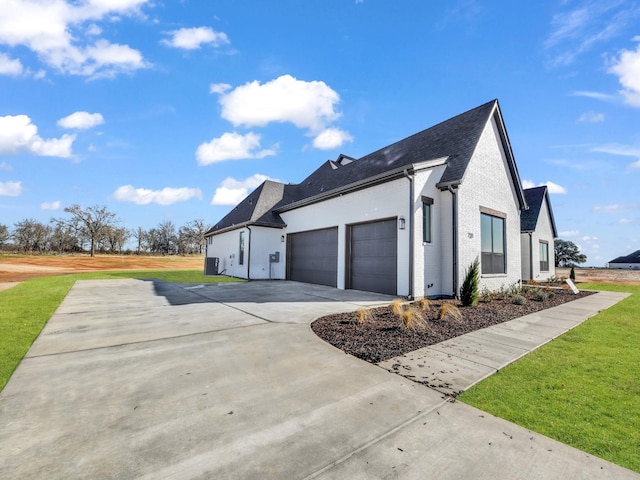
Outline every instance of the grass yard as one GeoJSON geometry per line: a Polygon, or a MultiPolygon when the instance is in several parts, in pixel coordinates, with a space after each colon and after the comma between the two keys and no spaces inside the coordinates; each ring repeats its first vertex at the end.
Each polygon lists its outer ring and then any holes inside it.
{"type": "Polygon", "coordinates": [[[205,277],[201,270],[160,270],[156,271],[146,270],[136,271],[129,270],[125,271],[114,271],[96,272],[37,278],[30,279],[0,293],[0,392],[38,335],[64,298],[76,280],[136,278],[143,279],[153,278],[172,282],[189,283],[207,283],[239,280],[226,277],[205,277]]]}
{"type": "Polygon", "coordinates": [[[627,468],[640,472],[640,286],[592,283],[582,284],[580,288],[628,292],[633,295],[482,382],[461,395],[458,400],[537,432],[627,468]]]}

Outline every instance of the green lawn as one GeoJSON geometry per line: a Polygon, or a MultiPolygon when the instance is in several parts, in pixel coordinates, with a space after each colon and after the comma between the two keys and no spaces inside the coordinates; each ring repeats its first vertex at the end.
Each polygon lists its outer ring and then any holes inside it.
{"type": "Polygon", "coordinates": [[[461,401],[532,430],[640,473],[640,286],[592,284],[580,284],[580,288],[628,292],[633,295],[605,311],[477,385],[457,398],[461,401]]]}
{"type": "Polygon", "coordinates": [[[239,281],[228,277],[205,277],[201,270],[184,270],[136,271],[119,271],[97,272],[30,279],[4,291],[0,291],[0,391],[4,388],[10,377],[48,320],[65,297],[76,280],[139,278],[153,278],[172,282],[191,283],[206,283],[230,281],[239,281]]]}

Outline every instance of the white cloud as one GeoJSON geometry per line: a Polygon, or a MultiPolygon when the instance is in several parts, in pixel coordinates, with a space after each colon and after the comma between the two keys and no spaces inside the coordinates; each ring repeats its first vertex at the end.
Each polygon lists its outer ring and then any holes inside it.
{"type": "Polygon", "coordinates": [[[9,181],[5,182],[0,182],[0,196],[7,196],[14,197],[18,196],[22,194],[24,190],[21,183],[22,182],[9,181]]]}
{"type": "Polygon", "coordinates": [[[353,142],[353,137],[348,132],[335,128],[327,128],[314,138],[313,142],[313,146],[319,149],[326,150],[339,147],[346,142],[353,142]]]}
{"type": "Polygon", "coordinates": [[[594,99],[602,101],[613,101],[616,96],[600,92],[586,91],[575,91],[570,95],[575,96],[580,96],[594,99]]]}
{"type": "Polygon", "coordinates": [[[199,145],[196,152],[197,163],[202,166],[224,161],[228,160],[232,160],[256,158],[263,158],[267,156],[275,155],[277,146],[275,146],[271,149],[266,149],[260,150],[260,135],[250,132],[245,135],[242,135],[235,132],[230,133],[226,132],[220,137],[199,145]]]}
{"type": "Polygon", "coordinates": [[[23,72],[23,65],[19,59],[13,59],[9,58],[6,54],[0,52],[0,75],[17,76],[21,75],[23,72]]]}
{"type": "Polygon", "coordinates": [[[618,220],[618,223],[622,225],[627,225],[636,223],[638,221],[635,219],[622,218],[618,220]]]}
{"type": "Polygon", "coordinates": [[[232,88],[232,86],[228,84],[224,83],[219,83],[217,84],[210,84],[210,86],[209,90],[211,94],[223,94],[227,91],[232,88]]]}
{"type": "Polygon", "coordinates": [[[179,48],[189,50],[198,49],[205,44],[210,44],[214,47],[218,47],[225,44],[229,44],[230,42],[226,34],[222,32],[217,32],[208,27],[198,27],[194,28],[184,28],[168,32],[172,38],[163,40],[162,43],[173,48],[179,48]]]}
{"type": "Polygon", "coordinates": [[[80,111],[72,113],[68,116],[58,120],[57,125],[66,129],[87,129],[104,123],[104,117],[99,113],[94,113],[92,114],[85,111],[80,111]]]}
{"type": "Polygon", "coordinates": [[[4,0],[0,12],[0,43],[12,47],[23,46],[36,53],[42,62],[63,73],[95,77],[110,76],[123,72],[129,72],[149,66],[138,51],[126,45],[113,44],[104,39],[94,38],[102,32],[95,22],[120,20],[124,16],[132,16],[139,15],[142,7],[150,0],[91,0],[79,2],[67,0],[4,0]]]}
{"type": "Polygon", "coordinates": [[[594,206],[593,210],[596,212],[611,213],[613,213],[621,211],[624,207],[620,205],[616,204],[609,204],[611,205],[598,206],[594,206]]]}
{"type": "Polygon", "coordinates": [[[61,206],[61,202],[59,201],[54,201],[52,202],[45,202],[41,203],[40,208],[43,210],[50,210],[52,211],[59,210],[61,206]]]}
{"type": "Polygon", "coordinates": [[[211,202],[211,205],[235,205],[241,202],[250,192],[267,180],[279,181],[261,174],[254,174],[254,175],[243,180],[239,180],[229,177],[222,181],[220,187],[217,188],[211,202]]]}
{"type": "Polygon", "coordinates": [[[341,115],[334,109],[340,100],[338,93],[321,81],[300,81],[288,74],[262,84],[257,80],[238,87],[220,96],[219,102],[222,107],[221,116],[236,126],[252,127],[257,126],[265,126],[272,122],[292,122],[296,127],[309,129],[313,133],[319,133],[341,115]]]}
{"type": "Polygon", "coordinates": [[[5,162],[1,162],[0,165],[0,171],[10,171],[12,170],[12,166],[9,164],[5,162]]]}
{"type": "MultiPolygon", "coordinates": [[[[567,192],[566,188],[551,181],[539,183],[537,186],[547,186],[548,192],[551,194],[566,194],[567,192]]],[[[524,189],[532,188],[537,185],[533,182],[526,179],[522,181],[522,185],[524,189]]]]}
{"type": "Polygon", "coordinates": [[[188,187],[176,188],[166,187],[161,190],[153,190],[141,188],[136,188],[131,185],[125,185],[118,188],[113,194],[113,198],[119,201],[126,202],[131,202],[140,205],[144,205],[152,203],[163,205],[169,205],[175,203],[189,200],[193,198],[201,199],[202,195],[201,190],[197,188],[186,188],[188,187]]]}
{"type": "Polygon", "coordinates": [[[592,152],[598,152],[605,153],[613,155],[622,156],[633,157],[637,159],[636,161],[628,165],[628,167],[633,168],[640,168],[640,148],[626,145],[618,144],[606,144],[590,148],[592,152]]]}
{"type": "Polygon", "coordinates": [[[570,230],[572,231],[563,231],[559,232],[559,236],[561,237],[565,237],[570,238],[576,237],[579,235],[579,231],[575,230],[570,230]]]}
{"type": "Polygon", "coordinates": [[[597,237],[589,236],[584,236],[580,239],[583,241],[597,241],[598,239],[597,237]]]}
{"type": "Polygon", "coordinates": [[[578,120],[579,122],[596,123],[603,122],[606,116],[602,113],[598,113],[591,111],[583,113],[578,120]]]}
{"type": "Polygon", "coordinates": [[[638,44],[635,51],[622,50],[617,58],[610,67],[608,72],[616,75],[622,87],[620,92],[623,96],[627,104],[636,107],[640,107],[640,44],[638,44]]]}
{"type": "Polygon", "coordinates": [[[44,140],[38,134],[38,129],[27,115],[18,115],[0,117],[0,154],[16,154],[26,152],[42,156],[50,156],[66,158],[72,157],[72,144],[77,136],[66,134],[58,139],[50,139],[44,140]]]}

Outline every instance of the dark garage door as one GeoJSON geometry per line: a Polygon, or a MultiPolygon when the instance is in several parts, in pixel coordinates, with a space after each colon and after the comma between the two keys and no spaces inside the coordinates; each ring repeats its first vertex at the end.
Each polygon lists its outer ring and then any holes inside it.
{"type": "Polygon", "coordinates": [[[288,256],[287,260],[288,270],[288,276],[290,280],[336,287],[337,283],[338,228],[332,228],[291,234],[287,235],[287,246],[288,256]]]}
{"type": "Polygon", "coordinates": [[[350,248],[349,261],[348,288],[395,295],[397,291],[397,223],[396,219],[349,226],[349,244],[350,248]]]}

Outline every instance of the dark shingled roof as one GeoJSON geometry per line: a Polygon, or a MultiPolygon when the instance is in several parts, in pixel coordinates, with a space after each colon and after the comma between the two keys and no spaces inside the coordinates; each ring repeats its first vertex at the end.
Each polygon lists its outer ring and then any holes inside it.
{"type": "Polygon", "coordinates": [[[544,200],[546,199],[549,212],[551,225],[554,238],[557,237],[557,232],[549,198],[548,190],[547,186],[540,186],[523,190],[528,209],[521,212],[521,232],[531,232],[535,231],[544,200]]]}
{"type": "MultiPolygon", "coordinates": [[[[447,158],[447,165],[438,186],[445,188],[449,185],[460,184],[483,130],[493,114],[501,131],[503,145],[518,193],[521,208],[526,206],[520,185],[520,181],[506,133],[503,127],[497,99],[482,105],[351,162],[342,162],[343,158],[351,161],[351,157],[341,154],[337,162],[327,161],[305,179],[298,184],[284,185],[279,200],[271,205],[272,212],[270,216],[265,212],[262,219],[270,226],[284,226],[285,224],[276,212],[286,210],[349,188],[354,185],[382,176],[401,173],[416,163],[443,158],[447,158]]],[[[262,188],[258,188],[207,233],[212,233],[245,224],[257,224],[254,218],[254,209],[256,201],[263,200],[262,188]]],[[[263,198],[273,198],[271,194],[263,198]]]]}
{"type": "Polygon", "coordinates": [[[609,262],[610,263],[633,263],[640,264],[640,250],[638,250],[626,256],[621,256],[609,262]]]}

